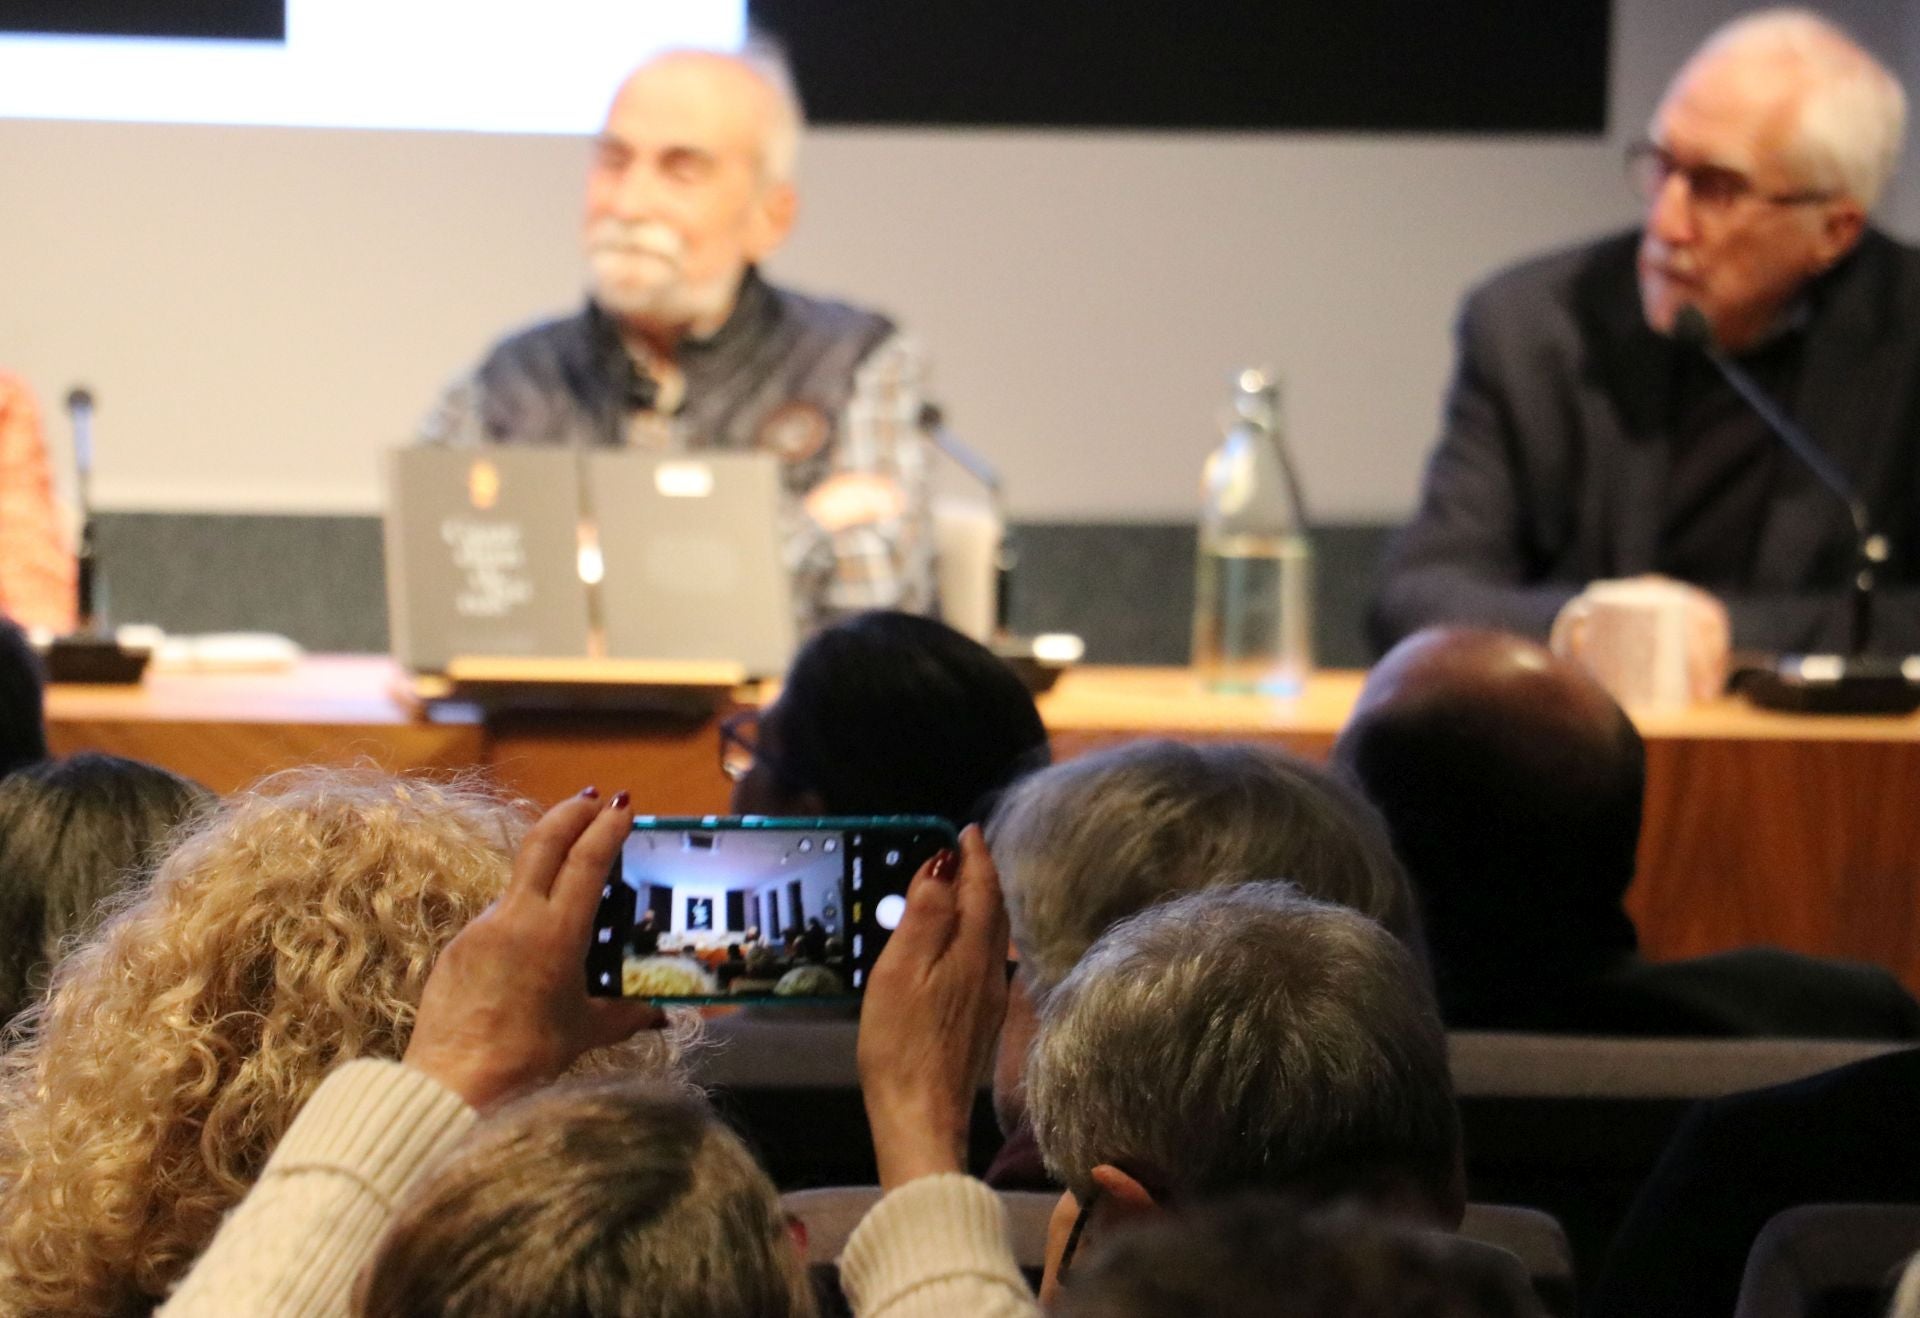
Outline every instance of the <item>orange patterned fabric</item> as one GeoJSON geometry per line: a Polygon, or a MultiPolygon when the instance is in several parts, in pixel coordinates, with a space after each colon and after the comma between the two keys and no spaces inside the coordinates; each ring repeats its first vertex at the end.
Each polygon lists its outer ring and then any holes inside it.
{"type": "Polygon", "coordinates": [[[28,387],[16,377],[0,372],[0,612],[29,629],[44,628],[57,634],[72,631],[76,621],[76,562],[63,529],[37,405],[28,387]]]}

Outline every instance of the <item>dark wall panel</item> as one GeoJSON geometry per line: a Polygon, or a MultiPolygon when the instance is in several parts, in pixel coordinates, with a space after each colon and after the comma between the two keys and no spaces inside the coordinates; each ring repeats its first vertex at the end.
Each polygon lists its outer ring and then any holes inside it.
{"type": "Polygon", "coordinates": [[[286,34],[286,0],[0,0],[0,32],[69,35],[284,41],[286,34]]]}
{"type": "MultiPolygon", "coordinates": [[[[154,623],[178,634],[249,629],[279,632],[316,651],[382,652],[388,648],[380,519],[368,516],[293,516],[107,512],[97,518],[97,543],[113,621],[154,623]]],[[[1072,631],[1084,636],[1089,663],[1180,664],[1188,661],[1196,534],[1191,523],[1027,524],[1012,528],[1019,559],[1011,595],[1013,627],[1019,632],[1072,631]]],[[[1388,529],[1378,525],[1322,525],[1316,529],[1316,657],[1325,666],[1360,666],[1369,660],[1361,621],[1388,529]]]]}
{"type": "Polygon", "coordinates": [[[962,4],[904,4],[896,0],[749,0],[751,21],[786,44],[812,118],[823,123],[1196,129],[1587,133],[1604,132],[1610,23],[1609,0],[1344,0],[1337,4],[1226,4],[1171,0],[979,0],[962,4]]]}

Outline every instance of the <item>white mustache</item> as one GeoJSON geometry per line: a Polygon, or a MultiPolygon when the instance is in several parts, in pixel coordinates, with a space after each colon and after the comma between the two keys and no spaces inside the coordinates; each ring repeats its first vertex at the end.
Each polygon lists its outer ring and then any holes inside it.
{"type": "Polygon", "coordinates": [[[656,221],[629,222],[610,217],[595,221],[588,233],[588,250],[594,254],[645,255],[678,265],[684,256],[684,244],[678,233],[669,227],[656,221]]]}

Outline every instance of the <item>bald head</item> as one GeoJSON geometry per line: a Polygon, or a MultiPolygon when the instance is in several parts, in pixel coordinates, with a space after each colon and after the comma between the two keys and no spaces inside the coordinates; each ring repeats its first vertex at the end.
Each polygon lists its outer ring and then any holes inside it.
{"type": "Polygon", "coordinates": [[[1611,696],[1581,666],[1557,657],[1536,641],[1504,633],[1462,629],[1430,629],[1408,638],[1386,655],[1370,673],[1352,717],[1356,726],[1380,716],[1397,720],[1446,721],[1484,748],[1482,754],[1550,771],[1577,771],[1617,755],[1623,735],[1631,736],[1631,726],[1611,696]]]}
{"type": "Polygon", "coordinates": [[[1584,671],[1525,638],[1481,631],[1431,630],[1406,639],[1377,664],[1334,751],[1336,765],[1379,807],[1425,909],[1438,972],[1444,982],[1450,961],[1507,951],[1561,957],[1631,949],[1635,938],[1619,904],[1633,876],[1644,786],[1644,750],[1638,734],[1615,702],[1584,671]]]}
{"type": "Polygon", "coordinates": [[[713,104],[715,112],[728,114],[751,141],[761,180],[768,183],[792,182],[805,115],[786,60],[775,46],[755,40],[735,52],[677,48],[661,52],[632,70],[616,94],[611,119],[624,98],[652,93],[676,99],[696,98],[713,104]]]}

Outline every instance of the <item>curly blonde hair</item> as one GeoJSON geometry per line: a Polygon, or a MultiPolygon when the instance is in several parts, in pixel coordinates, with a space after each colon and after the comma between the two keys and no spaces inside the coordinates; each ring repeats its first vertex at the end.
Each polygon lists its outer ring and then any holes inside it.
{"type": "Polygon", "coordinates": [[[344,1058],[401,1056],[421,990],[439,950],[501,890],[528,817],[526,809],[473,786],[397,778],[370,770],[313,770],[277,774],[229,801],[174,849],[145,892],[131,899],[57,970],[47,1000],[25,1017],[19,1044],[0,1061],[0,1312],[109,1314],[143,1312],[162,1296],[213,1235],[222,1215],[244,1195],[295,1114],[325,1074],[344,1058]]]}

